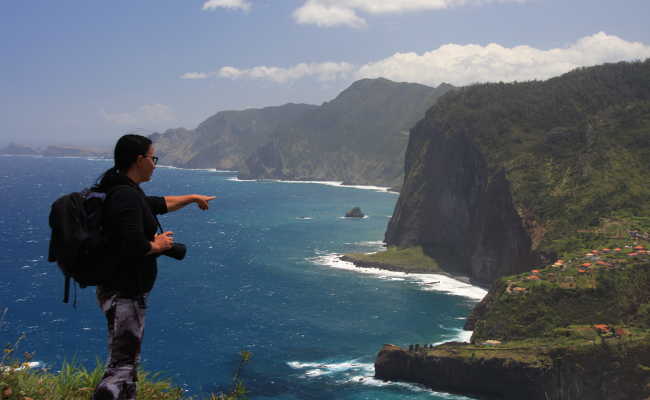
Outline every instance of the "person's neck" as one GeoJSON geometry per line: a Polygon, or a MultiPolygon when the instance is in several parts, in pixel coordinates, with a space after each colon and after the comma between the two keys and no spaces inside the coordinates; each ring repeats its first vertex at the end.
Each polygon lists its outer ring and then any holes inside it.
{"type": "Polygon", "coordinates": [[[143,181],[139,175],[133,170],[129,170],[126,174],[127,177],[136,184],[138,185],[143,181]]]}

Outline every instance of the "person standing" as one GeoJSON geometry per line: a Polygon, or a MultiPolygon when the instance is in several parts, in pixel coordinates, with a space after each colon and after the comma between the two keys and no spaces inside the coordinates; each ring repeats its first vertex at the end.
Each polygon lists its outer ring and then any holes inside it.
{"type": "Polygon", "coordinates": [[[94,190],[108,193],[105,203],[103,225],[108,237],[109,254],[115,255],[115,271],[108,280],[97,287],[97,297],[99,305],[106,317],[108,328],[108,357],[106,371],[93,394],[93,400],[132,400],[136,399],[137,379],[137,368],[139,363],[144,327],[147,296],[154,286],[157,273],[157,256],[172,248],[174,242],[173,231],[156,233],[159,226],[156,215],[178,210],[195,202],[201,210],[207,210],[210,202],[216,197],[195,194],[178,196],[147,196],[140,187],[141,183],[150,181],[158,160],[151,140],[141,135],[128,134],[123,136],[117,141],[114,151],[114,165],[101,176],[94,190]]]}

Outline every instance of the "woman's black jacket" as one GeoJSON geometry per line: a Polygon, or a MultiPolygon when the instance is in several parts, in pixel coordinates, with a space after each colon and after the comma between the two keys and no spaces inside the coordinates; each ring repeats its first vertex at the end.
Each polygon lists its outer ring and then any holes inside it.
{"type": "Polygon", "coordinates": [[[116,270],[111,279],[105,283],[102,287],[115,290],[125,297],[136,297],[148,292],[153,288],[157,274],[157,255],[145,255],[152,249],[150,244],[154,239],[158,226],[155,214],[163,214],[167,212],[166,202],[163,197],[147,196],[138,185],[124,175],[119,175],[103,186],[102,190],[110,193],[104,205],[104,228],[107,232],[109,253],[114,255],[116,270]]]}

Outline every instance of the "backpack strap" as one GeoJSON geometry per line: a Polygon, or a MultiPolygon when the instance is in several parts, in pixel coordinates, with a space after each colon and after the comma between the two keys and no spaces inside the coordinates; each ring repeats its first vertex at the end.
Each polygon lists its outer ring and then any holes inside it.
{"type": "Polygon", "coordinates": [[[69,301],[70,280],[71,279],[69,275],[66,274],[65,277],[64,294],[63,303],[68,303],[69,301]]]}

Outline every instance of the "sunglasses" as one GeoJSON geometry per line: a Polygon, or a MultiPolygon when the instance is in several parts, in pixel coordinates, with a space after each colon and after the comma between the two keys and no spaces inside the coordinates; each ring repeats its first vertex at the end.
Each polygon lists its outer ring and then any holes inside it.
{"type": "Polygon", "coordinates": [[[154,156],[151,156],[143,155],[144,158],[151,158],[151,159],[155,166],[156,164],[157,166],[158,159],[159,161],[158,157],[154,156]]]}

